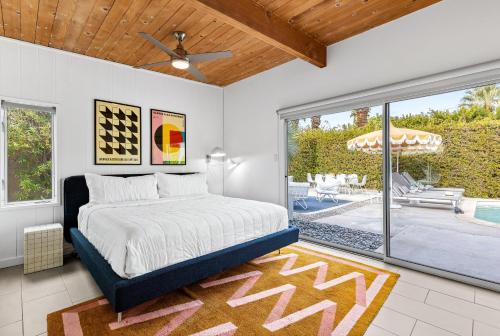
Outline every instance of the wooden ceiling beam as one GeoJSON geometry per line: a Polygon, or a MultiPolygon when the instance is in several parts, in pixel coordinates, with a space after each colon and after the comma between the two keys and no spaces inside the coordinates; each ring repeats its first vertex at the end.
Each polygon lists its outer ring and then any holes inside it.
{"type": "Polygon", "coordinates": [[[303,33],[295,29],[287,23],[274,16],[250,0],[227,1],[225,0],[191,0],[192,5],[196,8],[202,10],[243,31],[250,35],[286,52],[291,55],[298,57],[306,61],[319,67],[326,67],[326,47],[317,41],[303,33]]]}

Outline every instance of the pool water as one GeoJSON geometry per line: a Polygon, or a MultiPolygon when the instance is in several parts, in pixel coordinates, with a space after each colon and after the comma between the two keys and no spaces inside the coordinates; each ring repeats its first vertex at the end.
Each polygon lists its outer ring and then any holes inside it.
{"type": "Polygon", "coordinates": [[[478,219],[495,223],[500,224],[500,202],[484,201],[486,202],[477,202],[474,217],[478,219]]]}

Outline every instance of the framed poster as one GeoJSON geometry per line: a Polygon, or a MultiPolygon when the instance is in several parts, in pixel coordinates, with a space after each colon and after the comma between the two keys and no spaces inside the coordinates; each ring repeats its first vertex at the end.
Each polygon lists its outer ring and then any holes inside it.
{"type": "Polygon", "coordinates": [[[137,106],[123,104],[95,99],[94,103],[95,113],[95,165],[141,165],[141,108],[137,106]]]}
{"type": "Polygon", "coordinates": [[[171,112],[151,109],[151,165],[186,165],[186,118],[185,114],[171,112]]]}

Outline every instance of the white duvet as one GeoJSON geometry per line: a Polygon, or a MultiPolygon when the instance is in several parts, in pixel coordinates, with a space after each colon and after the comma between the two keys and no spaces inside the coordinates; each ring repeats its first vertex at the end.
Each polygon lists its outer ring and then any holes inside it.
{"type": "Polygon", "coordinates": [[[107,204],[88,204],[81,207],[78,218],[79,229],[109,263],[114,271],[121,277],[131,278],[167,266],[197,257],[288,228],[287,210],[283,207],[269,203],[239,199],[207,194],[208,195],[173,197],[156,200],[126,202],[107,204]]]}

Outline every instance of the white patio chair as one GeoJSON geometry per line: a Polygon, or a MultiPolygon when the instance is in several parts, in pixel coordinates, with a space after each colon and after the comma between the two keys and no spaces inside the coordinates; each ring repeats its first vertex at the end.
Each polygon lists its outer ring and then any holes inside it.
{"type": "Polygon", "coordinates": [[[319,174],[316,174],[315,177],[314,181],[316,184],[316,185],[324,182],[323,175],[319,174]]]}
{"type": "Polygon", "coordinates": [[[336,199],[336,197],[339,193],[339,183],[336,179],[334,184],[319,183],[316,187],[317,198],[319,202],[321,202],[325,199],[330,198],[334,203],[338,203],[338,199],[336,199]]]}
{"type": "Polygon", "coordinates": [[[367,176],[368,175],[364,175],[361,181],[361,182],[356,181],[356,182],[352,184],[353,186],[353,187],[357,188],[361,191],[365,191],[366,190],[367,176]]]}
{"type": "Polygon", "coordinates": [[[311,185],[309,186],[314,187],[316,182],[315,181],[312,177],[311,173],[307,173],[307,182],[311,185]]]}
{"type": "Polygon", "coordinates": [[[348,181],[347,176],[344,174],[341,174],[337,175],[337,180],[339,183],[339,189],[348,194],[352,193],[351,192],[351,188],[348,181]]]}
{"type": "Polygon", "coordinates": [[[289,197],[293,198],[293,203],[297,204],[305,210],[308,208],[307,202],[306,201],[308,197],[308,192],[310,187],[309,183],[305,182],[289,182],[288,185],[288,191],[289,197]]]}
{"type": "Polygon", "coordinates": [[[327,185],[338,184],[338,182],[335,176],[336,175],[328,174],[325,176],[325,180],[324,183],[327,185]]]}

